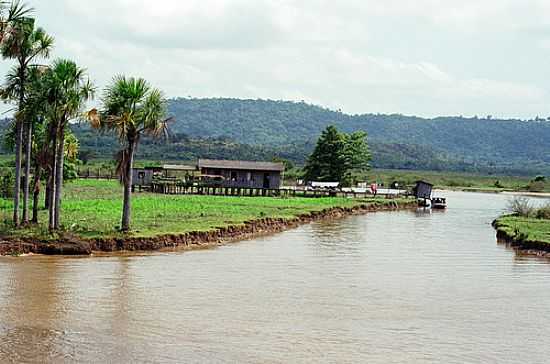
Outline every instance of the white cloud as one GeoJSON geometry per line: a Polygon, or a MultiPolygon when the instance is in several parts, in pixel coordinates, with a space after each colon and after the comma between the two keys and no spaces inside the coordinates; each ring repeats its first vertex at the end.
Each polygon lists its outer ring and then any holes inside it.
{"type": "Polygon", "coordinates": [[[545,60],[550,56],[550,23],[544,16],[550,9],[549,2],[542,0],[465,0],[461,1],[441,0],[342,0],[184,0],[51,0],[40,2],[35,2],[38,20],[57,38],[56,56],[72,58],[87,68],[101,89],[116,74],[122,73],[146,77],[170,96],[269,98],[303,100],[354,113],[371,112],[397,112],[429,116],[445,114],[520,116],[546,115],[550,104],[549,87],[544,79],[550,76],[545,60]]]}

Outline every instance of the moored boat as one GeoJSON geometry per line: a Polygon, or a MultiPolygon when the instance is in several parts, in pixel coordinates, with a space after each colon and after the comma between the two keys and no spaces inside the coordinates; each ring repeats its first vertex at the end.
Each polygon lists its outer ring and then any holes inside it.
{"type": "Polygon", "coordinates": [[[446,198],[434,197],[432,200],[432,208],[435,209],[446,209],[447,207],[447,203],[446,198]]]}

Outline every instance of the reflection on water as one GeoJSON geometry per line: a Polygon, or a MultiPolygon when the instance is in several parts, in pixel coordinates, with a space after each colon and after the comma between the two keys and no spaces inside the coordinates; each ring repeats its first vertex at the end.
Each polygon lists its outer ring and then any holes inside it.
{"type": "Polygon", "coordinates": [[[550,321],[546,305],[550,300],[550,260],[517,255],[514,251],[497,244],[490,223],[504,208],[508,197],[500,195],[448,193],[449,211],[418,211],[374,214],[337,221],[317,223],[277,235],[211,250],[171,254],[85,258],[0,258],[0,362],[312,362],[429,363],[434,362],[547,363],[550,321]]]}

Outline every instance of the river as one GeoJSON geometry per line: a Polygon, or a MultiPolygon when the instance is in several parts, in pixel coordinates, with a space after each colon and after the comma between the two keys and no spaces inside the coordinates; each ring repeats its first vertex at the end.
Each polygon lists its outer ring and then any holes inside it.
{"type": "Polygon", "coordinates": [[[547,363],[550,353],[550,260],[518,255],[511,249],[497,243],[490,222],[502,212],[509,197],[505,195],[445,192],[451,207],[445,212],[384,212],[313,224],[272,236],[202,251],[82,258],[44,257],[0,258],[0,362],[149,362],[356,363],[547,363]]]}

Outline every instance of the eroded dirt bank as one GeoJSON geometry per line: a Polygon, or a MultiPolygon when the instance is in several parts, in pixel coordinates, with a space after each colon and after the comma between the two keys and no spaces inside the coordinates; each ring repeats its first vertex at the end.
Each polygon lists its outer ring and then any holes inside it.
{"type": "Polygon", "coordinates": [[[497,241],[502,244],[505,244],[515,249],[522,254],[533,255],[543,257],[550,258],[550,245],[544,242],[535,241],[520,239],[510,234],[504,230],[498,228],[497,220],[493,221],[493,226],[496,230],[497,241]]]}
{"type": "Polygon", "coordinates": [[[111,238],[83,239],[77,236],[67,234],[60,240],[55,242],[49,241],[38,241],[31,239],[22,239],[0,240],[0,255],[42,254],[47,255],[89,255],[95,252],[141,251],[153,251],[167,249],[196,249],[212,247],[227,243],[280,232],[316,221],[342,218],[347,216],[363,214],[370,212],[408,209],[416,206],[416,201],[411,201],[410,203],[398,205],[397,203],[383,206],[369,205],[360,205],[350,208],[337,207],[304,214],[292,219],[274,218],[267,218],[248,221],[243,224],[219,228],[215,230],[191,232],[177,235],[162,235],[151,237],[131,237],[133,236],[111,238]]]}

